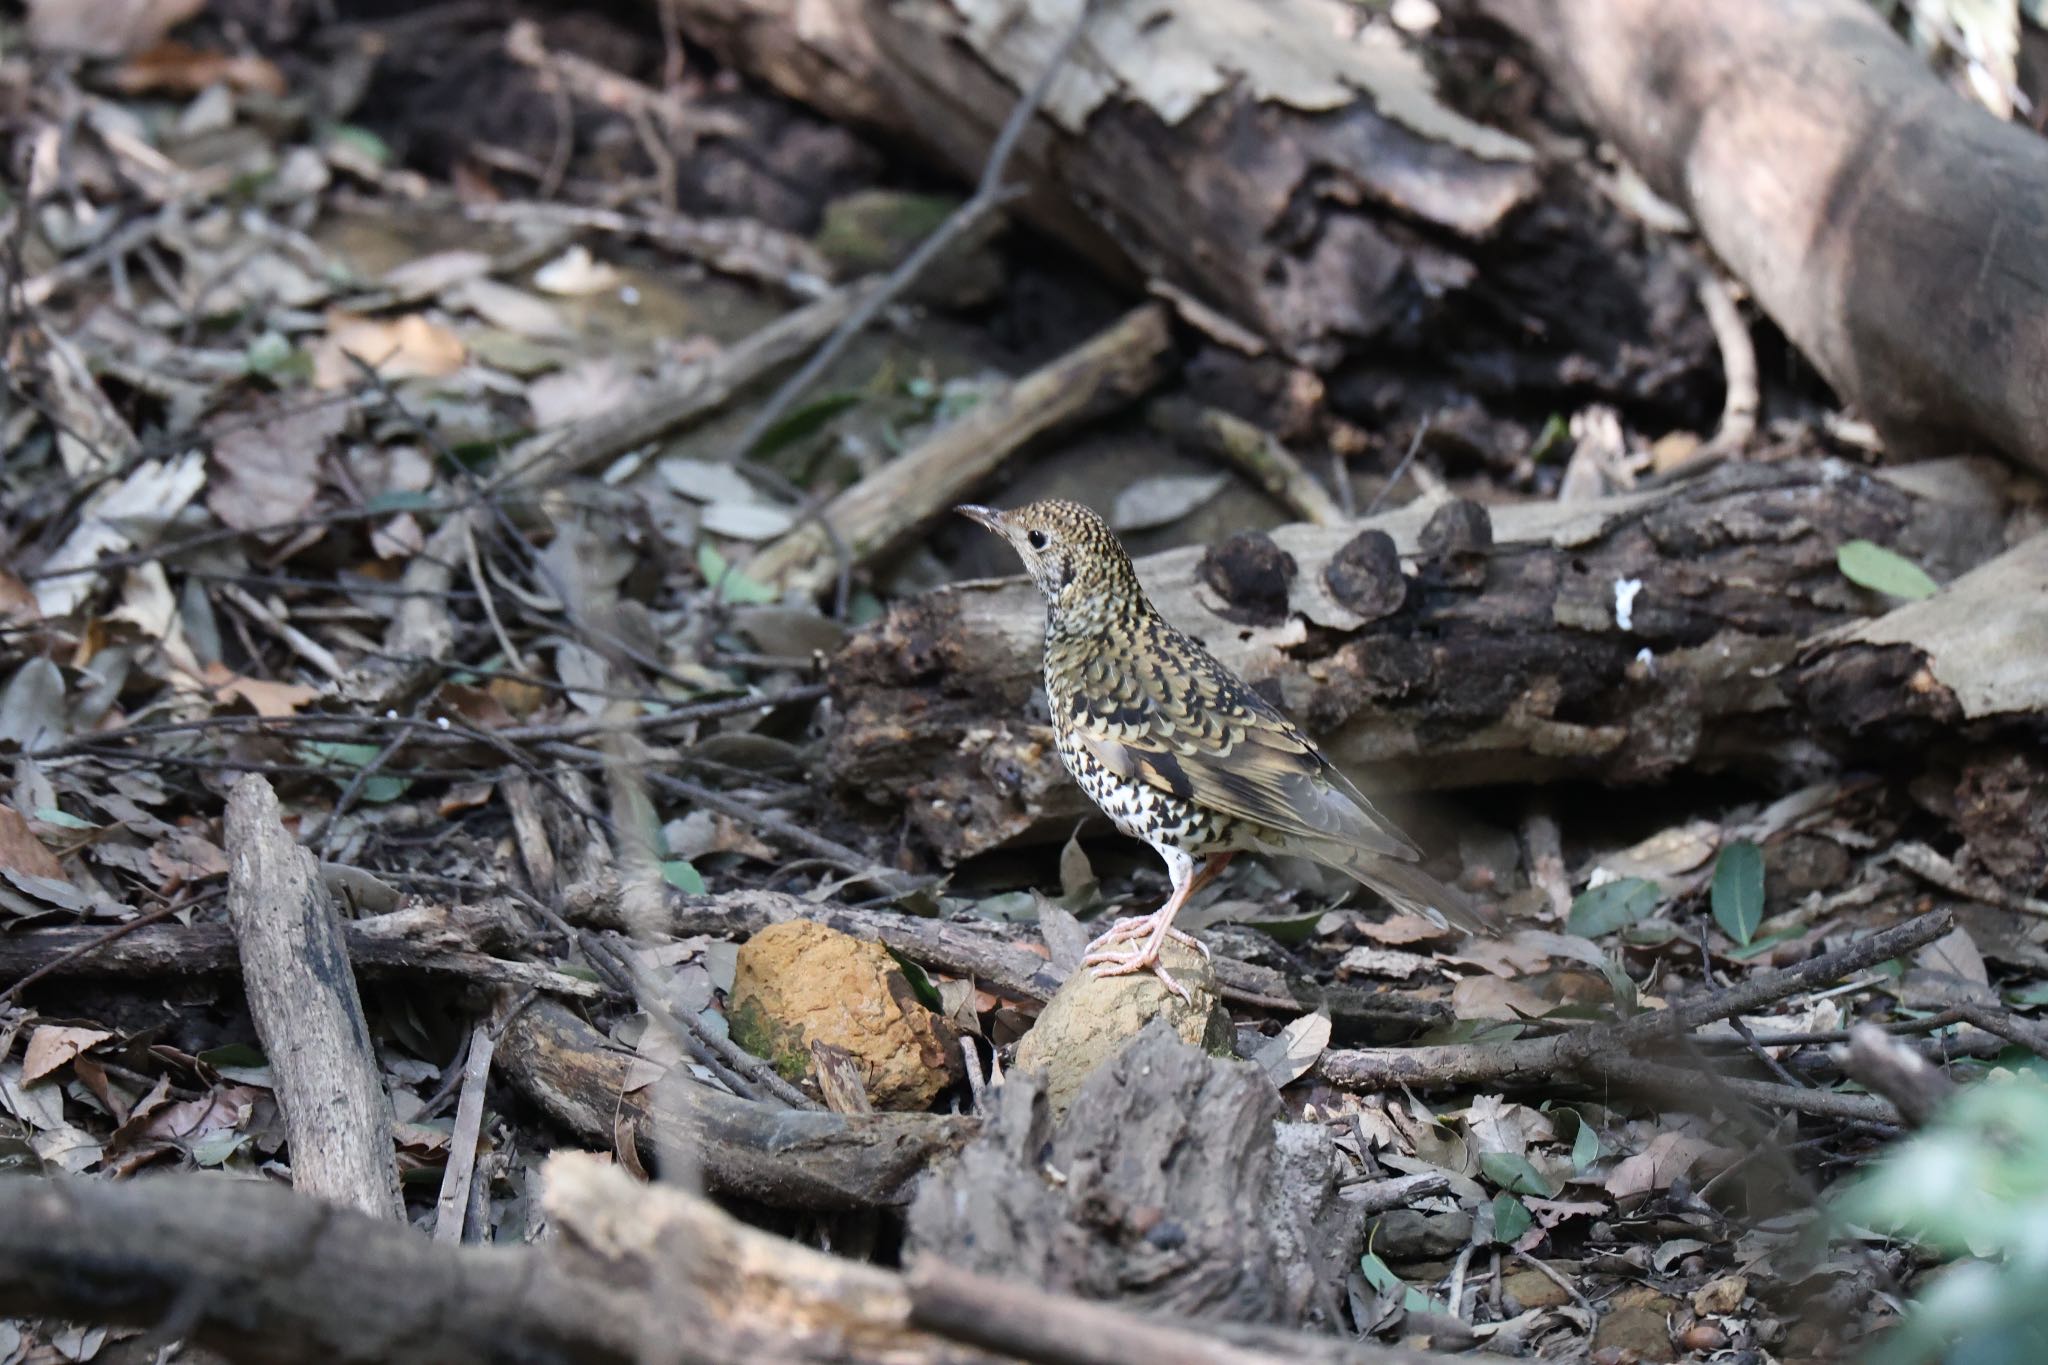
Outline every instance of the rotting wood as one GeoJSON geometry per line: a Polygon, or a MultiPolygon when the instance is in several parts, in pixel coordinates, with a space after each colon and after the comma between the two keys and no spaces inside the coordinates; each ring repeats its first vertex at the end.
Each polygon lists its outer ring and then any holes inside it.
{"type": "MultiPolygon", "coordinates": [[[[1018,212],[1107,272],[1199,301],[1189,318],[1217,334],[1262,336],[1292,361],[1322,370],[1381,367],[1390,341],[1411,365],[1439,355],[1477,386],[1555,387],[1641,398],[1711,381],[1713,342],[1679,253],[1633,250],[1640,229],[1570,176],[1541,176],[1530,145],[1462,116],[1439,99],[1421,59],[1390,27],[1334,0],[1155,0],[1142,6],[1101,5],[1013,159],[1011,177],[1028,188],[1018,212]]],[[[1000,126],[1075,20],[1078,0],[1033,0],[1005,7],[964,0],[905,6],[883,0],[660,0],[686,35],[732,66],[840,121],[876,130],[968,181],[978,173],[1000,126]]]]}
{"type": "Polygon", "coordinates": [[[1862,0],[1787,0],[1765,5],[1674,5],[1651,0],[1481,0],[1480,7],[1532,45],[1554,81],[1622,151],[1651,187],[1690,214],[1713,249],[1841,396],[1909,453],[1991,447],[2048,472],[2048,435],[2039,375],[2048,367],[2048,316],[2037,303],[2048,282],[2048,222],[2011,206],[2048,200],[2048,144],[2022,123],[2001,123],[1959,95],[1862,0]]]}
{"type": "MultiPolygon", "coordinates": [[[[1835,564],[1837,546],[1859,536],[1894,548],[1942,579],[1956,578],[1997,552],[2005,537],[2008,474],[1992,461],[1951,461],[1869,472],[1827,460],[1723,464],[1674,485],[1570,505],[1421,503],[1346,528],[1283,527],[1272,538],[1296,567],[1281,600],[1218,591],[1203,567],[1230,590],[1229,564],[1194,546],[1141,559],[1138,571],[1159,609],[1307,726],[1333,760],[1379,791],[1578,779],[1641,783],[1696,766],[1784,778],[1824,770],[1855,743],[1847,712],[1819,684],[1818,664],[1789,674],[1805,642],[1836,626],[1884,632],[1884,599],[1849,582],[1835,564]]],[[[903,821],[943,864],[1022,838],[1065,837],[1089,807],[1059,763],[1039,701],[1043,603],[1027,579],[958,584],[901,604],[842,648],[829,667],[837,712],[824,771],[851,806],[903,821]]],[[[2040,609],[1981,593],[1974,574],[1951,585],[1974,604],[1975,622],[1944,632],[1966,670],[1965,649],[2040,609]]],[[[1933,709],[1910,669],[1891,677],[1899,705],[1933,709]]],[[[1908,610],[1930,621],[1945,610],[1943,596],[1908,610]]]]}
{"type": "Polygon", "coordinates": [[[861,1117],[797,1110],[740,1099],[684,1080],[675,1086],[647,1085],[626,1089],[633,1060],[568,1011],[552,1002],[536,1001],[514,1019],[499,1041],[494,1065],[518,1090],[587,1143],[607,1151],[613,1144],[617,1118],[624,1116],[641,1159],[653,1168],[667,1147],[693,1154],[708,1189],[780,1207],[817,1211],[891,1206],[908,1201],[911,1183],[938,1158],[958,1148],[975,1130],[973,1120],[934,1114],[879,1114],[861,1117]]]}
{"type": "MultiPolygon", "coordinates": [[[[982,399],[972,409],[832,499],[819,514],[832,525],[857,563],[888,550],[967,495],[1020,446],[1046,431],[1136,398],[1165,376],[1172,333],[1163,307],[1147,305],[1055,360],[982,399]]],[[[804,524],[764,548],[746,564],[754,578],[814,592],[829,582],[832,568],[827,538],[817,524],[804,524]]]]}
{"type": "Polygon", "coordinates": [[[251,774],[238,781],[228,800],[225,826],[229,873],[228,904],[252,1018],[268,1060],[287,1127],[294,1188],[378,1217],[405,1220],[394,1160],[392,1115],[335,912],[313,858],[282,828],[276,796],[262,776],[251,774]]]}
{"type": "Polygon", "coordinates": [[[1319,1125],[1289,1122],[1272,1081],[1255,1064],[1205,1055],[1157,1019],[1085,1081],[1066,1117],[1055,1124],[1049,1094],[1032,1074],[1013,1068],[980,1135],[952,1163],[935,1171],[910,1208],[907,1250],[950,1265],[1091,1298],[1123,1296],[1148,1309],[1181,1318],[1299,1327],[1336,1321],[1344,1280],[1362,1244],[1361,1215],[1334,1195],[1338,1164],[1329,1131],[1319,1125]],[[1147,1232],[1171,1225],[1171,1244],[1154,1241],[1147,1232]],[[1047,1181],[1046,1168],[1063,1172],[1063,1180],[1047,1181]]]}

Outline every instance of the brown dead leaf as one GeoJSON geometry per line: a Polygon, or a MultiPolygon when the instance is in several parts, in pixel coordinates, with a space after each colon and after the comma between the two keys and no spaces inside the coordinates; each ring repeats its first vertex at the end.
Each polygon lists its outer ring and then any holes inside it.
{"type": "Polygon", "coordinates": [[[1656,1136],[1643,1151],[1619,1161],[1604,1184],[1608,1193],[1618,1199],[1667,1189],[1674,1180],[1686,1173],[1700,1158],[1719,1150],[1712,1143],[1675,1132],[1664,1132],[1656,1136]]]}
{"type": "Polygon", "coordinates": [[[1555,1138],[1555,1128],[1549,1117],[1527,1106],[1507,1101],[1501,1095],[1480,1095],[1468,1106],[1465,1117],[1467,1129],[1479,1151],[1525,1156],[1532,1142],[1546,1142],[1555,1138]]]}
{"type": "Polygon", "coordinates": [[[194,830],[181,829],[149,850],[149,861],[166,882],[173,880],[190,882],[228,874],[228,863],[224,851],[208,839],[194,830]]]}
{"type": "Polygon", "coordinates": [[[47,1077],[71,1062],[74,1057],[113,1037],[112,1033],[95,1029],[46,1025],[35,1028],[29,1037],[22,1065],[22,1084],[28,1085],[47,1077]]]}
{"type": "Polygon", "coordinates": [[[252,424],[241,418],[215,436],[211,476],[206,495],[207,506],[226,526],[243,531],[272,529],[304,517],[311,509],[321,485],[322,465],[327,447],[348,425],[352,413],[344,402],[324,402],[289,410],[252,424]]]}
{"type": "Polygon", "coordinates": [[[283,96],[287,90],[282,72],[269,60],[254,54],[231,55],[200,49],[176,40],[164,40],[135,55],[110,74],[110,83],[126,94],[163,93],[196,95],[213,86],[221,84],[238,91],[283,96]]]}
{"type": "Polygon", "coordinates": [[[251,678],[235,673],[216,661],[207,666],[202,679],[205,686],[219,697],[246,702],[260,716],[272,718],[291,716],[302,706],[321,695],[318,687],[251,678]]]}
{"type": "Polygon", "coordinates": [[[24,581],[4,568],[0,568],[0,622],[33,621],[39,617],[40,613],[35,596],[24,581]]]}
{"type": "Polygon", "coordinates": [[[1553,1003],[1527,984],[1492,975],[1464,978],[1453,988],[1452,1001],[1456,1016],[1462,1020],[1485,1019],[1515,1020],[1542,1016],[1553,1007],[1553,1003]]]}
{"type": "Polygon", "coordinates": [[[1366,920],[1359,924],[1360,932],[1377,943],[1393,946],[1446,939],[1456,933],[1420,915],[1402,913],[1380,921],[1366,920]]]}
{"type": "Polygon", "coordinates": [[[117,57],[145,50],[162,41],[171,29],[202,12],[207,0],[27,0],[27,32],[30,45],[41,49],[74,52],[95,57],[117,57]]]}
{"type": "Polygon", "coordinates": [[[373,319],[337,313],[329,316],[329,333],[314,349],[314,384],[321,389],[337,389],[362,379],[361,361],[387,380],[446,377],[462,367],[466,359],[466,347],[456,332],[417,313],[391,319],[373,319]]]}
{"type": "Polygon", "coordinates": [[[30,829],[24,817],[11,806],[0,804],[0,867],[51,880],[65,880],[65,873],[57,858],[30,829]]]}

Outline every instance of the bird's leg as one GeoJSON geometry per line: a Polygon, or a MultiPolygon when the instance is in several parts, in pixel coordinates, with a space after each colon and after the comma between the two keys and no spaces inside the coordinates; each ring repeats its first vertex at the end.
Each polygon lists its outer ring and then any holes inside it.
{"type": "Polygon", "coordinates": [[[1130,974],[1150,968],[1168,989],[1185,1001],[1192,999],[1186,988],[1173,978],[1159,960],[1159,950],[1168,937],[1195,947],[1207,957],[1209,950],[1194,937],[1172,927],[1173,918],[1196,890],[1211,881],[1228,861],[1231,853],[1214,854],[1197,873],[1192,858],[1177,849],[1159,848],[1167,862],[1175,885],[1166,903],[1150,915],[1120,922],[1090,945],[1082,965],[1093,966],[1098,977],[1130,974]],[[1107,944],[1143,937],[1143,946],[1124,954],[1109,950],[1107,944]]]}
{"type": "MultiPolygon", "coordinates": [[[[1159,916],[1163,914],[1171,919],[1173,911],[1162,905],[1161,910],[1145,915],[1119,919],[1089,944],[1087,951],[1094,954],[1110,944],[1141,938],[1151,933],[1159,916]]],[[[1174,893],[1180,906],[1216,878],[1235,855],[1235,850],[1212,855],[1204,860],[1183,892],[1177,886],[1174,893]]],[[[1199,939],[1183,931],[1169,928],[1167,936],[1194,948],[1209,957],[1209,950],[1199,939]]]]}

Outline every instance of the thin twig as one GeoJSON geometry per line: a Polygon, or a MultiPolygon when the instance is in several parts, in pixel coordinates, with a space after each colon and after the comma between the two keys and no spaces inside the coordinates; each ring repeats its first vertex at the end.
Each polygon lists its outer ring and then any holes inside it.
{"type": "Polygon", "coordinates": [[[437,1202],[433,1241],[443,1243],[458,1243],[462,1240],[470,1194],[471,1176],[476,1161],[494,1041],[489,1023],[481,1020],[472,1028],[456,1117],[450,1139],[447,1161],[437,1202]]]}
{"type": "Polygon", "coordinates": [[[1404,455],[1386,481],[1373,497],[1362,514],[1361,519],[1370,518],[1399,482],[1416,456],[1431,424],[1431,416],[1426,414],[1418,426],[1404,455]]]}

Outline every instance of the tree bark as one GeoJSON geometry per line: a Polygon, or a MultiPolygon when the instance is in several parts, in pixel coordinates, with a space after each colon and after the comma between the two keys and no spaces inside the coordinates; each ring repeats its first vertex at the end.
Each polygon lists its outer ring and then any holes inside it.
{"type": "Polygon", "coordinates": [[[709,1189],[779,1207],[826,1211],[896,1205],[909,1201],[911,1184],[927,1167],[965,1142],[975,1128],[971,1119],[931,1114],[881,1114],[853,1117],[822,1111],[797,1111],[741,1099],[679,1078],[628,1088],[632,1058],[610,1047],[601,1034],[552,1002],[536,1001],[512,1019],[498,1045],[495,1064],[517,1089],[588,1144],[608,1151],[623,1137],[652,1169],[667,1150],[691,1154],[709,1189]]]}
{"type": "MultiPolygon", "coordinates": [[[[1709,372],[1712,337],[1674,255],[1644,252],[1636,227],[1564,176],[1545,180],[1527,143],[1461,115],[1439,99],[1420,56],[1337,0],[1153,0],[1145,5],[1099,5],[1011,162],[1011,179],[1029,190],[1018,212],[1106,272],[1172,297],[1191,321],[1236,346],[1271,347],[1293,362],[1329,372],[1352,360],[1383,368],[1392,343],[1408,368],[1443,359],[1471,389],[1539,387],[1666,400],[1709,372]]],[[[722,61],[835,119],[870,129],[972,182],[1020,92],[1034,84],[1080,11],[1079,0],[993,5],[977,0],[679,0],[664,11],[722,61]]]]}
{"type": "Polygon", "coordinates": [[[2038,470],[2048,471],[2048,313],[2048,221],[2025,207],[2048,201],[2048,143],[2025,127],[2001,122],[1946,87],[1863,0],[1782,0],[1769,4],[1673,4],[1650,0],[1479,0],[1480,6],[1531,44],[1555,81],[1659,193],[1690,212],[1708,242],[1845,400],[1872,418],[1895,445],[1928,452],[1989,445],[2038,470]]]}
{"type": "Polygon", "coordinates": [[[225,822],[229,872],[229,909],[253,1020],[275,1077],[278,1100],[287,1123],[294,1188],[401,1223],[405,1212],[394,1162],[392,1118],[336,911],[313,858],[282,828],[276,796],[263,776],[250,774],[237,783],[229,798],[225,822]]]}
{"type": "MultiPolygon", "coordinates": [[[[1977,566],[2003,546],[2007,508],[2002,470],[1993,463],[1956,461],[1867,473],[1827,461],[1724,465],[1678,485],[1576,504],[1414,506],[1349,528],[1305,527],[1147,557],[1138,568],[1157,607],[1317,734],[1330,756],[1378,791],[1576,779],[1644,783],[1690,766],[1809,778],[1859,750],[1829,655],[1871,648],[1830,628],[1882,630],[1887,599],[1848,581],[1835,562],[1840,544],[1861,537],[1893,548],[1944,581],[1977,566]],[[1795,672],[1810,638],[1819,653],[1795,672]]],[[[829,670],[838,716],[825,768],[838,790],[909,826],[943,863],[1026,837],[1064,836],[1087,807],[1055,756],[1038,693],[1043,607],[1027,580],[958,584],[901,605],[842,649],[829,670]]],[[[1974,711],[1915,681],[1928,651],[1890,645],[1892,702],[1940,734],[1998,720],[2000,694],[2018,718],[2034,708],[2021,681],[1977,691],[1974,711]]],[[[1953,676],[2000,640],[2022,640],[2037,598],[1958,583],[1977,616],[1970,630],[1944,636],[1953,676]]],[[[1954,600],[1946,594],[1907,610],[1926,628],[1954,600]]],[[[2034,582],[2025,546],[1996,584],[2034,582]]],[[[2025,655],[1998,651],[2004,674],[2026,678],[2025,655]]]]}

